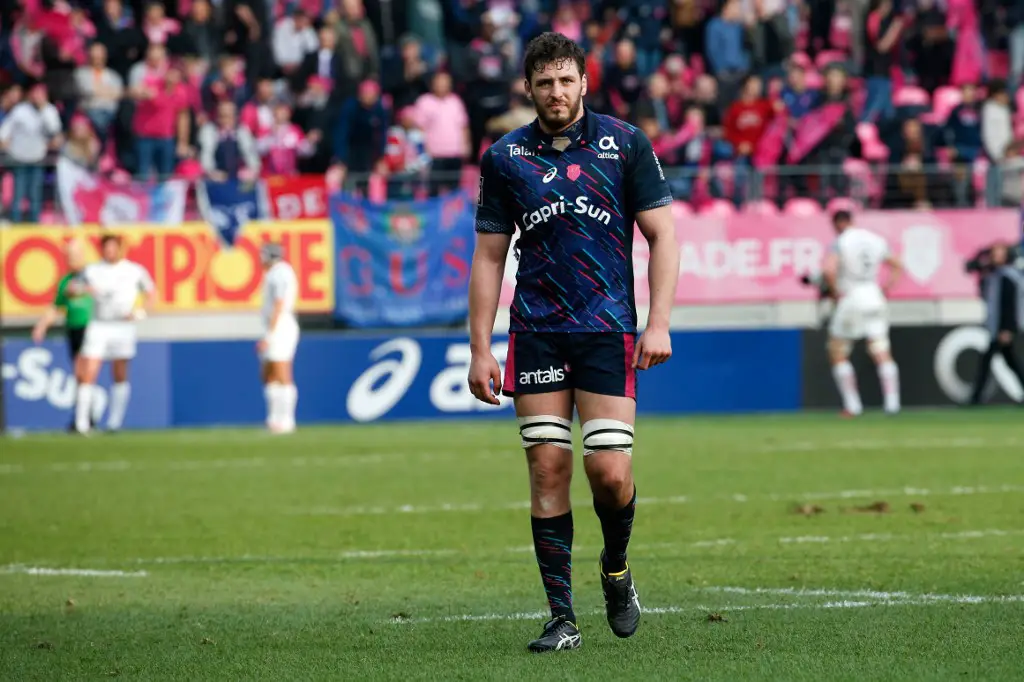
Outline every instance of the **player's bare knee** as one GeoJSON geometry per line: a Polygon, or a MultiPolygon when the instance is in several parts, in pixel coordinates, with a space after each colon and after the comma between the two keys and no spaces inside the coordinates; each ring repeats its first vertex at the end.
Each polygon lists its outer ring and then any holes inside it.
{"type": "Polygon", "coordinates": [[[632,494],[633,482],[629,458],[600,455],[596,456],[602,459],[601,466],[596,468],[592,467],[588,469],[588,476],[594,496],[600,501],[610,504],[614,504],[623,498],[627,498],[632,494]]]}
{"type": "Polygon", "coordinates": [[[881,338],[869,340],[867,345],[869,353],[876,363],[881,364],[892,360],[890,342],[888,338],[881,338]]]}
{"type": "Polygon", "coordinates": [[[847,360],[849,356],[851,348],[851,343],[845,340],[832,338],[828,341],[828,352],[830,361],[833,365],[838,364],[847,360]]]}
{"type": "Polygon", "coordinates": [[[572,461],[571,452],[548,445],[541,445],[528,450],[529,471],[532,496],[542,512],[552,512],[568,504],[572,472],[572,461]]]}

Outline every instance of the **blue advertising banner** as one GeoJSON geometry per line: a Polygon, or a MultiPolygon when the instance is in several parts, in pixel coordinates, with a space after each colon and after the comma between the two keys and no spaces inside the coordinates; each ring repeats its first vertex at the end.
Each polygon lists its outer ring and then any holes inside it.
{"type": "MultiPolygon", "coordinates": [[[[303,336],[295,361],[295,377],[299,392],[297,420],[301,424],[416,419],[476,418],[513,415],[511,400],[503,397],[500,406],[483,405],[470,394],[466,382],[471,355],[468,338],[463,335],[420,335],[366,336],[328,333],[303,336]]],[[[797,410],[802,406],[802,330],[709,331],[673,333],[674,357],[666,364],[638,375],[638,413],[643,414],[727,413],[797,410]]],[[[151,427],[262,424],[266,412],[254,344],[246,341],[139,343],[139,357],[133,362],[133,395],[126,427],[151,427]]],[[[63,344],[50,342],[38,347],[16,340],[5,345],[4,387],[9,427],[35,430],[64,428],[70,419],[74,389],[63,344]]],[[[503,365],[508,340],[497,340],[491,350],[503,365]]]]}
{"type": "Polygon", "coordinates": [[[335,233],[336,263],[336,318],[354,327],[395,327],[453,323],[465,318],[468,310],[468,280],[474,240],[473,204],[465,192],[457,192],[446,196],[419,201],[376,203],[339,194],[330,197],[330,214],[335,233]]]}
{"type": "MultiPolygon", "coordinates": [[[[48,340],[37,346],[28,340],[15,339],[4,342],[2,373],[7,428],[38,431],[65,429],[71,422],[77,386],[73,374],[66,344],[59,340],[48,340]]],[[[138,343],[138,356],[132,361],[130,380],[134,388],[124,424],[125,428],[158,429],[172,426],[170,407],[171,380],[169,360],[169,344],[164,342],[138,343]]],[[[105,367],[99,377],[100,425],[105,424],[111,383],[109,367],[105,367]]]]}

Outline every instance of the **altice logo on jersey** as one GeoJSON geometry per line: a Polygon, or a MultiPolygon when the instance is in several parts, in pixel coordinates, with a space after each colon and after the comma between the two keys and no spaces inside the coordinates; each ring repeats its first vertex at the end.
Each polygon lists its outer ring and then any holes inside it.
{"type": "Polygon", "coordinates": [[[563,381],[565,378],[565,370],[561,368],[550,367],[546,369],[540,369],[528,372],[520,372],[517,382],[521,385],[537,385],[548,384],[563,381]]]}
{"type": "Polygon", "coordinates": [[[559,201],[551,202],[546,205],[532,211],[523,214],[522,219],[523,229],[528,230],[538,225],[547,223],[550,218],[570,212],[575,214],[588,216],[605,225],[610,225],[611,214],[606,210],[591,204],[591,199],[585,195],[581,195],[574,200],[567,202],[564,197],[560,197],[559,201]]]}
{"type": "Polygon", "coordinates": [[[612,136],[604,136],[599,140],[598,145],[601,150],[602,150],[597,156],[602,159],[619,159],[618,148],[612,136]]]}

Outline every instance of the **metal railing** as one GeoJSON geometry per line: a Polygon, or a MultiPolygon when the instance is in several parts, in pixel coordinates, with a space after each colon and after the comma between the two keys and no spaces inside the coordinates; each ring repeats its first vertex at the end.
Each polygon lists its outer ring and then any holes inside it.
{"type": "MultiPolygon", "coordinates": [[[[843,167],[804,165],[756,169],[744,164],[718,164],[710,168],[664,167],[665,175],[674,197],[699,209],[714,201],[731,203],[737,210],[752,202],[769,202],[782,209],[791,198],[813,199],[825,209],[834,199],[849,199],[858,207],[889,210],[924,208],[963,208],[1020,206],[1024,197],[1024,158],[986,166],[929,165],[914,168],[895,164],[846,163],[843,167]]],[[[383,175],[348,173],[341,182],[343,191],[377,200],[408,200],[434,196],[460,187],[475,196],[478,177],[474,169],[461,171],[398,173],[383,175]]],[[[65,224],[65,220],[56,189],[55,158],[50,156],[42,165],[42,214],[40,223],[65,224]]],[[[20,168],[0,154],[0,221],[11,222],[15,190],[14,176],[20,168]]],[[[186,215],[189,220],[200,218],[191,190],[186,215]]]]}

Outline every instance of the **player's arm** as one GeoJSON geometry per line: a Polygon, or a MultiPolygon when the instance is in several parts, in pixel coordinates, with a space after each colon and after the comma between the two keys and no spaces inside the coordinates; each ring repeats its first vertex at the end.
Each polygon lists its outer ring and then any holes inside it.
{"type": "Polygon", "coordinates": [[[33,329],[32,336],[34,343],[40,343],[44,339],[49,328],[57,319],[60,313],[56,303],[49,306],[33,329]]]}
{"type": "Polygon", "coordinates": [[[498,307],[507,256],[516,227],[509,215],[505,180],[497,171],[493,148],[487,150],[481,160],[481,175],[475,225],[476,241],[472,260],[469,287],[469,316],[471,359],[469,382],[471,391],[479,400],[491,404],[498,404],[497,394],[500,393],[502,379],[499,366],[490,351],[494,323],[498,307]]]}
{"type": "Polygon", "coordinates": [[[469,290],[469,315],[471,348],[473,352],[490,352],[491,338],[498,306],[506,261],[515,227],[507,208],[506,183],[496,168],[495,151],[488,149],[481,160],[481,175],[477,210],[475,219],[476,241],[471,267],[469,290]]]}
{"type": "Polygon", "coordinates": [[[635,214],[636,223],[649,245],[648,279],[650,296],[648,319],[644,334],[635,351],[634,365],[642,369],[664,362],[671,354],[669,331],[671,310],[674,304],[679,275],[680,257],[671,205],[672,196],[659,162],[647,137],[637,130],[635,146],[627,160],[627,188],[635,214]]]}
{"type": "Polygon", "coordinates": [[[142,265],[138,266],[140,272],[139,283],[139,288],[143,295],[143,302],[141,307],[133,311],[132,317],[136,319],[144,319],[156,307],[157,299],[157,291],[154,283],[148,271],[142,265]]]}
{"type": "Polygon", "coordinates": [[[834,244],[825,257],[822,266],[822,278],[829,291],[834,292],[838,292],[837,283],[839,268],[839,255],[836,247],[834,244]]]}
{"type": "Polygon", "coordinates": [[[900,278],[903,271],[902,261],[894,254],[890,252],[883,261],[888,267],[888,275],[886,283],[882,287],[886,297],[900,278]]]}

